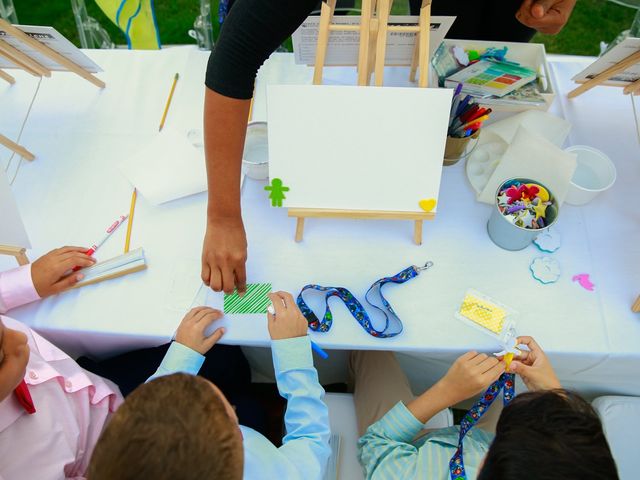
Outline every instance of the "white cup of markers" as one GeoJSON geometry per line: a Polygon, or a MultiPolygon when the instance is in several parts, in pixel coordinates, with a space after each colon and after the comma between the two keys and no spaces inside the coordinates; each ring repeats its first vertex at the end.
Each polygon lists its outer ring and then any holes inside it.
{"type": "Polygon", "coordinates": [[[466,95],[463,99],[461,94],[462,86],[461,82],[456,88],[453,97],[448,128],[448,136],[455,138],[467,138],[472,136],[478,132],[486,120],[488,120],[492,111],[491,108],[485,108],[480,106],[471,95],[466,95]]]}

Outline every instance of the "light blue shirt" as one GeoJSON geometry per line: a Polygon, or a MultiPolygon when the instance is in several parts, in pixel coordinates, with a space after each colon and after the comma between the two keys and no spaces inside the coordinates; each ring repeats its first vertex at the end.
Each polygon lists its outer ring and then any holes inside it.
{"type": "MultiPolygon", "coordinates": [[[[260,479],[279,480],[318,480],[322,478],[331,451],[329,444],[330,431],[327,407],[323,401],[324,391],[319,382],[317,372],[314,366],[309,336],[295,338],[272,341],[271,347],[277,386],[281,396],[287,400],[287,406],[284,417],[286,434],[281,447],[277,448],[265,437],[251,428],[240,426],[243,437],[244,453],[244,478],[248,480],[260,479]]],[[[204,362],[204,356],[176,342],[172,342],[158,369],[148,381],[160,376],[181,372],[196,375],[204,362]]]]}
{"type": "MultiPolygon", "coordinates": [[[[436,430],[414,440],[424,426],[407,408],[404,403],[400,402],[377,422],[370,426],[358,442],[359,460],[365,470],[367,479],[374,480],[417,479],[450,480],[449,462],[457,448],[460,427],[450,427],[436,430]]],[[[493,435],[479,428],[472,428],[464,438],[464,462],[468,480],[475,480],[484,457],[493,439],[493,435]]]]}

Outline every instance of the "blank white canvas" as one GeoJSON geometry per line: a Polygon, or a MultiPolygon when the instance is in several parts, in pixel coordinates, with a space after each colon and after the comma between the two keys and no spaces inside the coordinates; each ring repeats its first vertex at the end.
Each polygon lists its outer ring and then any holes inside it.
{"type": "Polygon", "coordinates": [[[304,208],[422,212],[418,204],[421,199],[438,198],[452,90],[448,89],[290,85],[273,85],[268,87],[267,100],[270,178],[280,178],[289,189],[283,207],[304,208]]]}
{"type": "Polygon", "coordinates": [[[31,245],[8,181],[7,175],[3,168],[0,168],[0,244],[30,249],[31,245]]]}

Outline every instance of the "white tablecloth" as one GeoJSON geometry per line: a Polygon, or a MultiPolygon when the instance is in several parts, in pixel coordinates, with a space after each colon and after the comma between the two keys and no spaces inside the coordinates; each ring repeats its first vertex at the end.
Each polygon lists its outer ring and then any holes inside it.
{"type": "MultiPolygon", "coordinates": [[[[246,181],[243,194],[244,217],[249,241],[248,275],[251,282],[271,282],[274,288],[297,292],[307,283],[347,286],[360,298],[375,279],[399,272],[408,265],[434,261],[434,268],[401,286],[385,286],[385,294],[405,324],[403,334],[388,340],[368,336],[339,303],[332,304],[336,321],[328,334],[312,334],[316,342],[329,349],[387,349],[411,353],[401,357],[417,389],[439,376],[456,356],[469,349],[493,350],[492,342],[453,317],[467,288],[474,288],[518,310],[518,332],[535,336],[551,356],[564,382],[585,392],[640,393],[640,318],[629,310],[640,289],[640,220],[634,188],[640,178],[640,159],[630,100],[617,89],[600,87],[570,102],[564,96],[573,87],[569,79],[592,59],[554,56],[551,61],[559,97],[550,111],[567,119],[575,125],[568,144],[587,144],[606,151],[617,165],[618,180],[614,188],[586,207],[563,206],[558,224],[564,244],[554,255],[564,270],[558,283],[544,286],[532,279],[528,267],[533,258],[542,254],[532,246],[520,252],[507,252],[495,246],[485,233],[490,207],[476,202],[461,164],[444,169],[437,219],[425,223],[425,240],[422,246],[412,244],[412,222],[388,221],[307,220],[304,242],[293,242],[295,223],[283,209],[270,208],[262,182],[246,181]],[[597,291],[586,292],[570,279],[576,273],[589,273],[597,291]]],[[[201,128],[204,72],[208,55],[188,46],[155,52],[129,51],[88,51],[89,55],[105,69],[106,89],[102,90],[71,74],[57,74],[43,81],[20,142],[39,155],[35,162],[23,164],[13,188],[33,244],[32,258],[63,244],[91,245],[106,225],[129,208],[131,187],[116,166],[155,134],[174,73],[181,73],[166,126],[185,132],[201,128]]],[[[168,340],[199,288],[199,259],[204,230],[206,194],[202,193],[157,207],[138,197],[131,245],[145,247],[149,269],[114,281],[79,289],[11,312],[72,351],[98,354],[168,340]]],[[[258,86],[253,119],[266,118],[265,83],[310,83],[310,69],[292,65],[291,56],[279,54],[263,67],[258,86]]],[[[252,315],[228,319],[227,343],[261,346],[269,344],[265,320],[252,315]]],[[[11,117],[25,114],[30,85],[20,90],[0,89],[0,101],[11,117]]],[[[125,233],[123,228],[99,250],[99,260],[120,254],[125,233]]],[[[355,75],[346,68],[327,68],[326,83],[348,83],[355,75]]],[[[331,363],[320,366],[325,379],[337,380],[344,372],[337,353],[331,363]]],[[[404,69],[390,69],[388,83],[406,84],[404,69]]],[[[2,115],[0,131],[11,132],[8,116],[2,115]]],[[[0,268],[11,264],[8,259],[0,259],[0,268]]]]}

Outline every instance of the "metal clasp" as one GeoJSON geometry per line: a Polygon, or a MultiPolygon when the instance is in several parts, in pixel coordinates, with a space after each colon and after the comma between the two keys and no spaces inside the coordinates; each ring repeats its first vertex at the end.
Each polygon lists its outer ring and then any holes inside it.
{"type": "Polygon", "coordinates": [[[431,261],[427,261],[424,265],[424,266],[419,267],[417,266],[415,267],[418,272],[420,272],[428,269],[432,267],[435,264],[431,261]]]}

